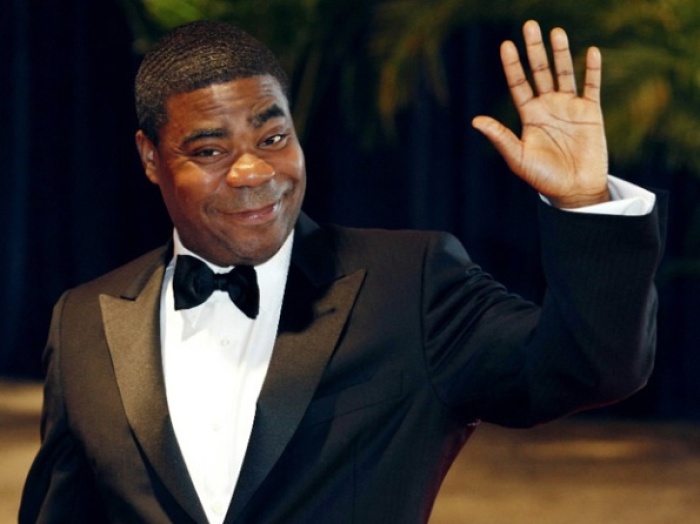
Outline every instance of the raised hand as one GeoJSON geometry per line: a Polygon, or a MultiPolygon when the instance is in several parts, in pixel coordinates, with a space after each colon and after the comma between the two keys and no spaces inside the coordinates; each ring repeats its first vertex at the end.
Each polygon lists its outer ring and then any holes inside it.
{"type": "Polygon", "coordinates": [[[512,131],[491,117],[477,115],[472,124],[489,139],[503,157],[512,171],[560,208],[576,208],[609,200],[607,185],[608,157],[600,100],[601,72],[601,53],[595,46],[587,49],[585,83],[582,96],[578,96],[568,38],[563,28],[556,28],[550,33],[556,79],[552,74],[539,25],[534,21],[528,21],[522,26],[535,92],[527,79],[515,45],[509,40],[501,45],[501,59],[511,95],[519,114],[522,125],[522,135],[519,139],[512,131]]]}

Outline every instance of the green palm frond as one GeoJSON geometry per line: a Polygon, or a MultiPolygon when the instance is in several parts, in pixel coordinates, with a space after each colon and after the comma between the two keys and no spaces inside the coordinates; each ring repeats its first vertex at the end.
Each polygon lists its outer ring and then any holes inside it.
{"type": "Polygon", "coordinates": [[[605,91],[604,105],[608,132],[614,154],[622,162],[631,163],[647,145],[653,144],[663,150],[669,169],[687,169],[700,176],[700,57],[697,51],[700,47],[700,3],[689,0],[653,0],[637,1],[627,0],[618,3],[616,7],[602,13],[600,17],[605,45],[604,51],[605,91]]]}

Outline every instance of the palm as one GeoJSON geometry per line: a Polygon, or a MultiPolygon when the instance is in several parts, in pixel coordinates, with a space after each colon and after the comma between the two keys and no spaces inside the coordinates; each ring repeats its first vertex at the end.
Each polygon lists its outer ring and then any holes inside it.
{"type": "Polygon", "coordinates": [[[546,195],[563,195],[575,193],[579,189],[580,179],[587,180],[591,176],[602,173],[607,174],[607,154],[601,114],[598,104],[564,93],[551,93],[536,98],[521,108],[520,114],[523,124],[521,157],[513,168],[519,175],[540,192],[546,195]]]}
{"type": "Polygon", "coordinates": [[[600,85],[600,55],[596,49],[589,50],[587,61],[586,84],[582,97],[577,95],[574,80],[572,62],[565,33],[561,29],[553,31],[552,38],[558,87],[554,85],[538,25],[529,21],[524,28],[529,60],[538,94],[536,96],[527,81],[515,47],[511,42],[503,43],[501,55],[512,96],[520,116],[523,130],[520,139],[500,123],[488,117],[476,117],[473,124],[489,138],[502,155],[513,172],[560,207],[578,207],[607,200],[607,150],[599,99],[600,85]]]}

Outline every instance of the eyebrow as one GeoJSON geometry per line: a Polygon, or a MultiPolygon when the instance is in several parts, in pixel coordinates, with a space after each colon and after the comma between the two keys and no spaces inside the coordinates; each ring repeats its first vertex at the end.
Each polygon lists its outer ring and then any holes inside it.
{"type": "Polygon", "coordinates": [[[269,107],[261,112],[251,116],[248,120],[255,128],[258,128],[271,119],[279,117],[286,117],[285,113],[279,105],[274,104],[269,107]]]}
{"type": "MultiPolygon", "coordinates": [[[[205,128],[198,129],[187,135],[182,141],[182,145],[187,145],[202,139],[215,138],[225,138],[230,136],[230,132],[224,128],[205,128]]],[[[256,128],[259,128],[271,119],[281,117],[287,117],[284,111],[278,104],[274,104],[259,113],[253,115],[248,118],[248,122],[256,128]]]]}
{"type": "Polygon", "coordinates": [[[193,142],[204,139],[211,138],[224,138],[229,136],[230,134],[226,129],[220,128],[206,128],[204,129],[198,129],[194,131],[185,137],[182,142],[183,145],[187,145],[193,142]]]}

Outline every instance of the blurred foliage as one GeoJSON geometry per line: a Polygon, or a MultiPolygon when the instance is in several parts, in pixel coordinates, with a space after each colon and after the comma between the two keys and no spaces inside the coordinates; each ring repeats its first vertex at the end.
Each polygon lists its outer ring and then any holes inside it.
{"type": "Polygon", "coordinates": [[[638,1],[627,0],[604,12],[600,16],[601,31],[606,37],[602,43],[605,60],[606,104],[606,126],[609,134],[614,140],[617,155],[626,160],[632,160],[645,147],[660,147],[670,169],[690,170],[696,176],[700,175],[700,52],[700,2],[693,0],[656,0],[638,1]]]}

